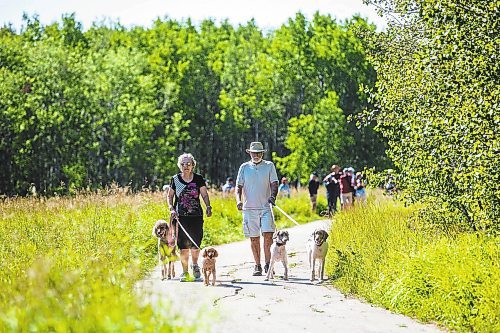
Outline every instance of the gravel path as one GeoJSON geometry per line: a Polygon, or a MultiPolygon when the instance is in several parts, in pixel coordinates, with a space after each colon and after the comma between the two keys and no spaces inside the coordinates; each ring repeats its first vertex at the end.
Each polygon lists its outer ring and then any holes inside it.
{"type": "MultiPolygon", "coordinates": [[[[202,282],[192,282],[180,283],[178,279],[161,281],[161,270],[158,265],[148,278],[138,283],[137,287],[146,297],[147,301],[154,302],[167,299],[172,301],[175,310],[179,311],[190,321],[196,322],[202,332],[251,332],[257,330],[261,332],[402,332],[443,332],[437,326],[429,324],[423,324],[405,316],[392,313],[350,297],[344,297],[339,291],[326,284],[313,284],[309,281],[308,264],[305,249],[305,242],[314,229],[320,227],[328,229],[329,220],[321,220],[288,229],[290,234],[290,240],[287,245],[289,260],[289,281],[282,280],[283,268],[280,262],[275,266],[276,278],[273,282],[264,280],[264,276],[252,277],[253,265],[249,240],[218,246],[219,257],[217,261],[217,282],[215,287],[210,286],[206,287],[202,282]]],[[[176,262],[177,276],[181,270],[180,262],[176,262]]]]}

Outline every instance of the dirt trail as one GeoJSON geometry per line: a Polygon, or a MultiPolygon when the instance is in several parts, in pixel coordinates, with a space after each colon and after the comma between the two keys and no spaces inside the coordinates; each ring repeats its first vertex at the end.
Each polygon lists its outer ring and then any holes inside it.
{"type": "MultiPolygon", "coordinates": [[[[182,283],[177,279],[161,281],[161,270],[158,265],[147,279],[140,282],[137,287],[143,291],[149,301],[155,302],[161,299],[171,299],[175,308],[183,313],[189,320],[200,322],[200,332],[251,332],[257,330],[261,332],[436,332],[442,332],[437,326],[420,323],[414,320],[362,302],[354,298],[346,297],[326,283],[313,285],[309,280],[308,265],[305,249],[305,242],[314,229],[320,227],[328,229],[329,220],[321,220],[288,229],[290,234],[290,240],[287,245],[289,260],[289,281],[282,280],[283,267],[280,262],[275,267],[276,277],[275,282],[264,281],[264,276],[252,277],[253,265],[249,240],[218,246],[219,256],[217,263],[218,273],[216,287],[206,286],[201,282],[190,282],[182,283]],[[209,313],[212,319],[218,321],[206,327],[208,319],[198,320],[198,311],[209,313]]],[[[176,262],[176,273],[181,272],[180,263],[176,262]]]]}

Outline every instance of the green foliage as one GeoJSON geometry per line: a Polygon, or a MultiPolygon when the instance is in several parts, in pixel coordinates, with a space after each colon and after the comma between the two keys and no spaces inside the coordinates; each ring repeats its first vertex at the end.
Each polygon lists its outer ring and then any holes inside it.
{"type": "Polygon", "coordinates": [[[297,118],[291,118],[289,121],[289,130],[285,145],[291,152],[288,156],[281,158],[274,153],[273,158],[276,162],[277,167],[284,174],[292,176],[294,179],[299,178],[302,183],[307,183],[311,172],[317,170],[319,166],[323,166],[324,170],[333,161],[341,160],[340,153],[346,145],[350,143],[349,137],[345,128],[346,123],[345,118],[341,110],[337,107],[338,97],[334,92],[330,92],[327,97],[319,101],[319,103],[315,108],[314,113],[309,115],[301,115],[297,118]]]}
{"type": "Polygon", "coordinates": [[[396,13],[397,18],[387,31],[379,34],[372,41],[371,53],[379,77],[373,95],[376,109],[369,116],[377,121],[377,128],[389,141],[389,155],[401,173],[401,181],[406,189],[405,193],[410,201],[422,201],[429,209],[421,212],[421,216],[433,223],[445,223],[454,217],[457,222],[467,224],[469,230],[493,229],[498,232],[500,217],[498,206],[500,202],[498,162],[499,141],[497,137],[500,121],[498,73],[499,69],[497,56],[500,45],[497,34],[499,1],[469,1],[441,0],[437,1],[379,0],[374,2],[396,13]]]}
{"type": "Polygon", "coordinates": [[[500,292],[500,275],[498,237],[483,233],[472,234],[462,233],[452,237],[422,229],[412,217],[419,210],[416,206],[404,207],[400,204],[369,191],[369,205],[365,208],[361,208],[337,214],[330,234],[329,242],[330,250],[327,265],[328,275],[334,280],[334,284],[347,294],[355,294],[372,303],[379,304],[392,311],[405,314],[427,322],[437,322],[455,331],[492,332],[500,330],[498,315],[500,311],[497,299],[500,292]]]}
{"type": "Polygon", "coordinates": [[[367,102],[360,85],[373,86],[374,73],[365,56],[363,44],[354,34],[354,27],[359,25],[374,29],[358,17],[341,25],[328,16],[318,15],[309,23],[301,13],[277,30],[265,36],[253,20],[234,28],[226,22],[218,25],[207,19],[195,28],[190,21],[156,20],[151,28],[136,27],[129,30],[117,23],[95,24],[85,32],[72,15],[65,15],[60,23],[43,26],[36,17],[25,17],[25,27],[19,34],[4,27],[0,32],[0,157],[5,163],[0,164],[0,195],[26,194],[30,188],[44,195],[73,193],[82,189],[96,190],[116,183],[136,190],[161,188],[176,171],[176,156],[185,151],[193,153],[199,162],[199,172],[216,184],[230,175],[234,176],[240,164],[249,157],[244,153],[250,141],[260,140],[279,157],[298,154],[295,135],[300,134],[294,119],[312,115],[320,132],[309,127],[303,134],[317,138],[314,149],[322,149],[305,165],[294,156],[289,157],[293,170],[282,169],[301,177],[307,168],[324,169],[336,158],[366,164],[379,163],[370,154],[384,156],[384,148],[366,149],[367,144],[354,145],[361,142],[375,142],[344,121],[346,116],[360,111],[367,102]],[[318,143],[322,136],[325,140],[323,147],[318,143]]]}
{"type": "Polygon", "coordinates": [[[142,195],[130,197],[119,194],[114,196],[103,195],[79,196],[75,198],[55,198],[47,200],[25,199],[8,199],[0,204],[0,254],[3,259],[0,264],[0,331],[5,332],[32,331],[85,332],[93,331],[148,332],[193,332],[194,328],[183,321],[182,317],[170,308],[167,300],[152,307],[144,302],[133,290],[134,284],[155,265],[156,242],[151,238],[151,230],[155,216],[162,217],[162,212],[155,209],[157,197],[142,195]]]}
{"type": "MultiPolygon", "coordinates": [[[[153,307],[144,303],[141,295],[133,291],[136,282],[156,265],[156,240],[151,235],[151,229],[156,219],[165,219],[168,212],[164,196],[145,192],[135,195],[126,195],[127,188],[112,187],[98,194],[83,195],[77,193],[74,198],[28,199],[7,199],[0,204],[0,254],[3,259],[0,263],[0,331],[67,331],[86,332],[90,331],[151,332],[187,332],[196,331],[194,327],[184,321],[181,315],[170,308],[168,298],[153,307]]],[[[219,193],[210,192],[214,216],[205,219],[205,234],[202,246],[216,245],[244,239],[241,227],[241,213],[237,211],[234,197],[222,198],[219,193]]],[[[318,218],[311,213],[307,191],[294,192],[290,199],[278,199],[279,205],[302,224],[318,218]]],[[[276,211],[277,226],[281,228],[293,226],[292,222],[276,211]]]]}

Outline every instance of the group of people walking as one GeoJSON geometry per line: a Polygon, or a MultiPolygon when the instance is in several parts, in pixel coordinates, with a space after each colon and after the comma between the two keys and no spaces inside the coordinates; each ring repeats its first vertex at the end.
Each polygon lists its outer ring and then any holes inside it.
{"type": "MultiPolygon", "coordinates": [[[[290,191],[288,180],[284,177],[279,181],[274,163],[263,159],[265,150],[261,142],[252,142],[246,151],[249,155],[250,160],[240,165],[235,182],[233,178],[228,178],[223,188],[224,195],[235,193],[237,210],[242,211],[242,227],[244,236],[250,239],[250,246],[255,264],[253,272],[253,276],[260,276],[268,271],[271,257],[271,249],[273,233],[276,229],[272,208],[275,204],[278,194],[289,197],[290,191]],[[263,240],[263,247],[264,267],[262,267],[261,236],[263,240]]],[[[212,216],[212,211],[206,182],[200,174],[194,172],[196,161],[193,155],[185,153],[178,157],[179,173],[173,176],[168,187],[167,200],[171,219],[173,224],[181,223],[177,240],[183,272],[180,277],[180,281],[189,281],[202,278],[198,262],[203,233],[204,216],[200,198],[204,201],[207,217],[212,216]],[[189,275],[189,254],[193,260],[191,266],[193,277],[189,275]]],[[[324,177],[323,181],[327,189],[328,211],[331,216],[337,209],[337,200],[341,201],[341,207],[346,208],[353,204],[353,191],[362,200],[366,200],[366,195],[361,178],[353,177],[353,170],[348,168],[343,170],[337,165],[332,165],[331,173],[324,177]]],[[[317,173],[312,173],[309,183],[309,191],[313,210],[316,210],[316,202],[319,185],[319,178],[317,173]]]]}
{"type": "MultiPolygon", "coordinates": [[[[255,263],[253,275],[258,277],[268,270],[271,256],[270,248],[272,244],[272,237],[276,228],[272,210],[278,193],[279,181],[274,163],[263,159],[265,150],[261,142],[252,142],[246,151],[250,156],[250,160],[240,166],[235,184],[232,178],[227,179],[225,191],[229,193],[235,190],[236,198],[236,206],[243,214],[243,232],[246,238],[250,238],[251,249],[255,263]],[[264,269],[261,264],[261,234],[263,239],[264,269]]],[[[191,154],[184,153],[178,157],[178,165],[180,172],[172,177],[167,194],[167,200],[170,212],[170,217],[174,225],[178,223],[182,226],[177,237],[177,244],[180,250],[180,256],[183,272],[180,277],[180,282],[196,280],[201,278],[200,268],[198,264],[201,243],[203,238],[203,211],[201,206],[200,195],[203,200],[206,208],[206,216],[210,217],[212,213],[206,182],[201,175],[194,172],[196,161],[191,154]],[[189,275],[189,257],[190,253],[192,261],[191,267],[193,276],[189,275]]]]}
{"type": "MultiPolygon", "coordinates": [[[[362,173],[360,172],[354,174],[354,169],[351,167],[342,169],[337,165],[332,165],[330,173],[323,178],[323,182],[326,188],[326,192],[328,205],[328,215],[331,216],[338,210],[338,203],[340,200],[340,206],[343,210],[353,206],[355,198],[362,203],[366,203],[366,182],[362,173]]],[[[318,174],[314,171],[310,177],[308,187],[311,203],[311,207],[313,211],[316,211],[317,199],[317,195],[320,183],[318,174]]]]}

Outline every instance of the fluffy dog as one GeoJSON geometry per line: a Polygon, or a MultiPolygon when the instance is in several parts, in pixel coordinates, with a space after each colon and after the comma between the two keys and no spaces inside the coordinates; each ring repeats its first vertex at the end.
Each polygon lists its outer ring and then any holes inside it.
{"type": "Polygon", "coordinates": [[[315,281],[315,266],[316,260],[319,260],[319,270],[318,268],[319,276],[319,280],[323,282],[324,276],[324,268],[328,247],[327,239],[329,235],[325,230],[321,229],[316,229],[308,240],[307,243],[307,251],[309,262],[310,269],[311,273],[311,281],[315,281]]]}
{"type": "Polygon", "coordinates": [[[167,221],[163,220],[157,220],[153,228],[152,235],[158,238],[158,255],[159,261],[162,266],[162,280],[169,279],[175,277],[174,262],[176,258],[176,253],[175,249],[176,245],[175,239],[176,235],[174,229],[167,221]],[[168,262],[168,268],[166,267],[168,262]]]}
{"type": "Polygon", "coordinates": [[[276,230],[273,236],[273,243],[271,247],[271,255],[270,264],[267,272],[266,281],[274,278],[274,266],[275,262],[282,261],[284,268],[284,275],[283,279],[288,281],[288,273],[287,254],[285,245],[289,239],[289,235],[287,231],[282,231],[276,230]]]}
{"type": "Polygon", "coordinates": [[[208,247],[203,250],[202,255],[203,259],[202,268],[202,272],[204,275],[204,282],[206,286],[209,286],[210,276],[212,276],[212,286],[216,285],[215,284],[216,278],[216,259],[214,258],[218,257],[218,253],[216,249],[212,247],[208,247]]]}

